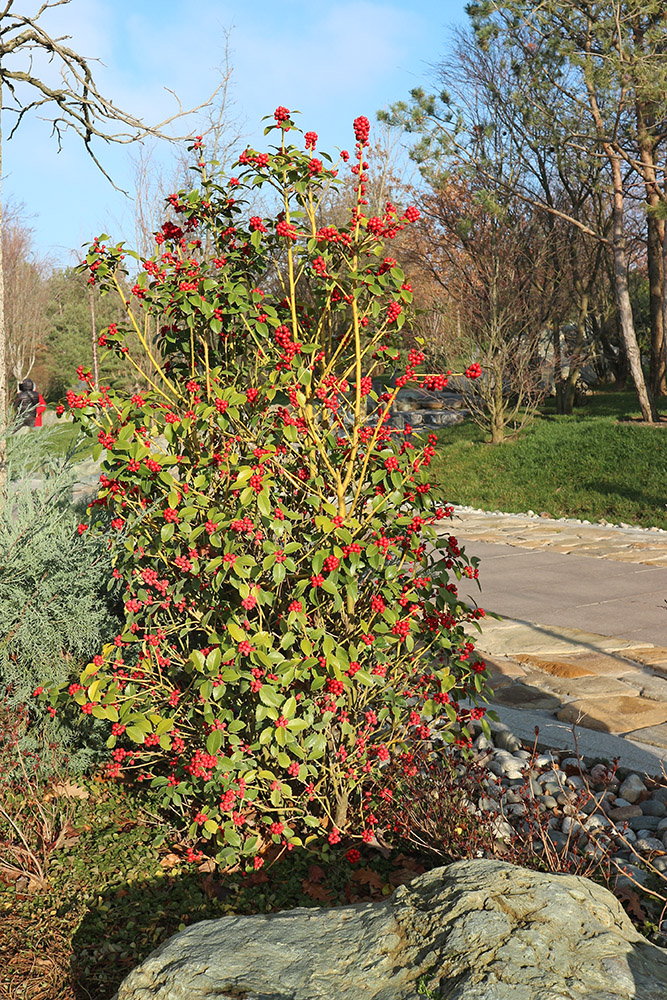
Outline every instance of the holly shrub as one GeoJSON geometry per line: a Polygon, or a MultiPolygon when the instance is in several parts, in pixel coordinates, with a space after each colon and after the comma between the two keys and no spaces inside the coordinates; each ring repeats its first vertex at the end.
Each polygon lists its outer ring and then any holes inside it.
{"type": "MultiPolygon", "coordinates": [[[[452,512],[437,501],[427,473],[436,440],[389,427],[389,411],[399,389],[409,383],[442,390],[447,374],[418,372],[424,355],[413,349],[392,388],[373,389],[400,358],[400,334],[412,297],[410,285],[384,245],[420,214],[388,203],[382,217],[365,214],[367,118],[354,121],[356,200],[345,226],[320,225],[319,202],[338,174],[331,157],[315,153],[317,135],[307,131],[304,150],[287,142],[299,132],[286,108],[278,108],[266,131],[279,141],[265,153],[246,148],[226,183],[206,175],[203,159],[198,159],[199,189],[169,197],[170,217],[156,235],[156,255],[144,261],[126,305],[127,329],[112,324],[99,344],[121,354],[136,372],[139,389],[129,398],[95,386],[66,400],[77,421],[96,433],[105,458],[99,491],[79,532],[94,530],[99,510],[116,533],[113,574],[125,582],[125,626],[86,668],[76,683],[42,692],[54,708],[65,698],[109,728],[110,774],[149,782],[162,802],[190,823],[190,836],[225,865],[260,863],[267,844],[299,845],[316,836],[373,838],[376,820],[364,791],[388,762],[403,758],[438,732],[448,742],[468,742],[467,722],[483,716],[484,665],[476,659],[464,626],[484,614],[460,602],[453,578],[477,576],[476,562],[433,526],[452,512]],[[276,217],[255,216],[247,206],[260,188],[271,189],[276,217]],[[143,346],[142,357],[134,357],[126,344],[130,330],[143,346]]],[[[88,281],[123,296],[127,250],[100,236],[87,254],[88,281]]]]}

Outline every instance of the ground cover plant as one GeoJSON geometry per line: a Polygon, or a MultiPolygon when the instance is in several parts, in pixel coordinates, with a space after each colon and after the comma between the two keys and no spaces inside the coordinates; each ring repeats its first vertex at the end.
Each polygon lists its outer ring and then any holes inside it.
{"type": "MultiPolygon", "coordinates": [[[[81,536],[112,526],[114,575],[124,586],[124,625],[71,683],[35,690],[41,703],[57,713],[72,705],[104,727],[112,760],[108,774],[149,784],[157,801],[189,826],[189,837],[222,865],[260,866],[269,845],[297,847],[321,837],[335,845],[344,833],[372,843],[376,821],[364,791],[382,769],[428,739],[436,726],[448,742],[469,742],[468,722],[484,717],[485,670],[464,627],[484,614],[458,601],[456,579],[478,573],[452,536],[435,550],[435,524],[452,512],[435,497],[428,470],[435,443],[387,425],[397,390],[410,383],[443,388],[448,374],[419,371],[425,355],[411,349],[395,388],[376,395],[372,378],[397,363],[412,291],[386,244],[419,213],[387,203],[382,218],[365,214],[367,118],[355,120],[355,155],[339,157],[356,178],[356,201],[345,224],[322,225],[317,204],[339,172],[324,153],[316,155],[316,133],[300,134],[287,108],[278,108],[265,133],[278,142],[266,152],[245,149],[226,184],[206,176],[199,141],[194,145],[201,188],[169,197],[171,215],[156,236],[156,251],[132,286],[133,310],[126,299],[124,275],[130,252],[100,236],[86,257],[88,280],[127,304],[127,329],[112,323],[99,340],[134,369],[141,389],[130,396],[90,384],[88,391],[67,393],[67,407],[84,429],[96,434],[104,459],[100,490],[78,530],[81,536]],[[245,200],[264,185],[270,187],[279,207],[273,219],[249,213],[245,200]],[[148,339],[157,317],[161,328],[156,346],[148,339]],[[144,347],[140,359],[130,347],[137,339],[144,347]]],[[[480,366],[472,364],[466,377],[477,378],[480,366]]]]}
{"type": "MultiPolygon", "coordinates": [[[[449,501],[489,510],[547,512],[553,517],[568,517],[667,528],[667,509],[665,505],[664,471],[667,466],[667,425],[643,426],[637,422],[636,402],[632,393],[599,389],[571,416],[555,415],[552,404],[543,407],[538,418],[515,439],[499,447],[486,444],[482,431],[469,422],[440,432],[433,462],[434,478],[446,488],[449,501]]],[[[667,403],[658,404],[667,413],[667,403]]]]}
{"type": "MultiPolygon", "coordinates": [[[[664,947],[664,936],[658,932],[666,903],[665,876],[654,870],[645,886],[615,889],[610,858],[604,847],[592,854],[577,848],[576,835],[564,848],[548,841],[548,812],[540,812],[527,782],[508,791],[494,775],[459,751],[449,750],[445,758],[429,756],[413,776],[399,769],[372,790],[377,805],[380,841],[375,845],[356,844],[350,839],[290,850],[274,844],[265,855],[265,866],[259,871],[221,872],[210,859],[188,862],[189,840],[155,809],[147,790],[97,776],[69,779],[64,773],[45,781],[0,785],[0,996],[5,1000],[109,1000],[126,974],[172,934],[195,921],[233,914],[269,913],[298,906],[326,907],[381,900],[423,871],[464,858],[497,857],[538,870],[587,875],[616,892],[638,929],[664,947]],[[27,845],[39,857],[42,873],[19,851],[27,845]],[[498,820],[513,823],[512,836],[498,837],[498,820]],[[515,816],[517,794],[526,805],[524,815],[515,816]],[[155,831],[166,830],[165,842],[155,846],[155,831]],[[9,815],[20,829],[24,841],[6,820],[9,815]]],[[[576,796],[580,806],[604,785],[590,783],[576,796]]]]}

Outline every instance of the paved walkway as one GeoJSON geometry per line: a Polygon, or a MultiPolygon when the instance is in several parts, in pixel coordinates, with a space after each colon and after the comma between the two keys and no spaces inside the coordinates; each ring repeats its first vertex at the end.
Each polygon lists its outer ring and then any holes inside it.
{"type": "Polygon", "coordinates": [[[486,619],[476,645],[487,661],[501,718],[503,709],[534,714],[536,723],[549,719],[623,737],[635,743],[654,747],[660,760],[667,757],[667,533],[508,515],[472,513],[457,509],[454,519],[442,528],[465,544],[467,554],[479,556],[482,590],[461,584],[461,592],[504,619],[486,619]]]}

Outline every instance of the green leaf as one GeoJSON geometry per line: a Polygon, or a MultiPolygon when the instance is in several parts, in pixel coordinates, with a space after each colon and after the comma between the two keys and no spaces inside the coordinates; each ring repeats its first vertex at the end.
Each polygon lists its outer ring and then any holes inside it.
{"type": "Polygon", "coordinates": [[[310,759],[316,759],[320,757],[324,754],[326,747],[326,738],[324,734],[318,733],[308,738],[307,743],[309,747],[310,751],[309,755],[310,759]]]}
{"type": "Polygon", "coordinates": [[[208,655],[206,659],[206,666],[208,670],[217,672],[221,662],[221,652],[219,648],[214,648],[208,655]]]}
{"type": "Polygon", "coordinates": [[[231,637],[237,641],[242,641],[246,639],[246,633],[244,629],[243,629],[233,621],[229,621],[227,624],[227,630],[231,637]]]}
{"type": "Polygon", "coordinates": [[[241,844],[241,837],[233,823],[227,823],[224,828],[225,840],[234,847],[239,847],[241,844]]]}
{"type": "Polygon", "coordinates": [[[283,700],[281,695],[275,690],[267,684],[263,684],[259,691],[259,697],[263,704],[268,706],[277,708],[281,706],[283,700]]]}
{"type": "Polygon", "coordinates": [[[223,734],[221,730],[213,730],[209,735],[206,742],[207,752],[212,755],[214,755],[218,752],[223,741],[223,734]]]}
{"type": "Polygon", "coordinates": [[[161,541],[164,543],[166,543],[173,537],[175,529],[174,523],[167,523],[162,526],[160,533],[161,541]]]}
{"type": "Polygon", "coordinates": [[[259,494],[257,500],[258,508],[261,514],[268,517],[271,512],[270,494],[268,488],[264,487],[259,494]]]}
{"type": "Polygon", "coordinates": [[[135,725],[127,726],[126,733],[127,737],[133,742],[139,744],[143,744],[146,734],[143,729],[135,725]]]}

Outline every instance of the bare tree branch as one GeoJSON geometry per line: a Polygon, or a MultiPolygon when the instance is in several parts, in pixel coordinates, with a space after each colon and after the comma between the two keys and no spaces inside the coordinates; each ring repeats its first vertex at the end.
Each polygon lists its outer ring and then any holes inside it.
{"type": "MultiPolygon", "coordinates": [[[[13,0],[5,0],[0,9],[0,92],[4,86],[11,99],[6,105],[0,99],[0,112],[8,112],[17,116],[8,135],[11,139],[29,112],[51,109],[44,117],[50,123],[59,148],[65,133],[70,130],[81,139],[87,152],[102,174],[116,187],[103,165],[94,147],[95,141],[124,144],[141,141],[150,137],[175,141],[191,137],[192,131],[180,136],[169,134],[166,130],[175,123],[209,106],[218,92],[226,86],[229,74],[224,77],[211,95],[195,107],[185,110],[175,93],[178,111],[155,124],[146,124],[138,115],[117,106],[99,90],[91,65],[100,61],[80,54],[69,45],[69,36],[54,37],[40,22],[48,11],[68,5],[72,0],[41,0],[33,14],[16,13],[13,0]],[[60,86],[43,78],[34,67],[37,54],[45,55],[49,64],[58,69],[60,86]],[[19,56],[23,56],[23,65],[16,65],[7,61],[19,56]]],[[[3,303],[2,226],[0,216],[0,428],[6,424],[8,359],[3,303]]],[[[0,439],[0,486],[4,467],[4,439],[0,439]]]]}

